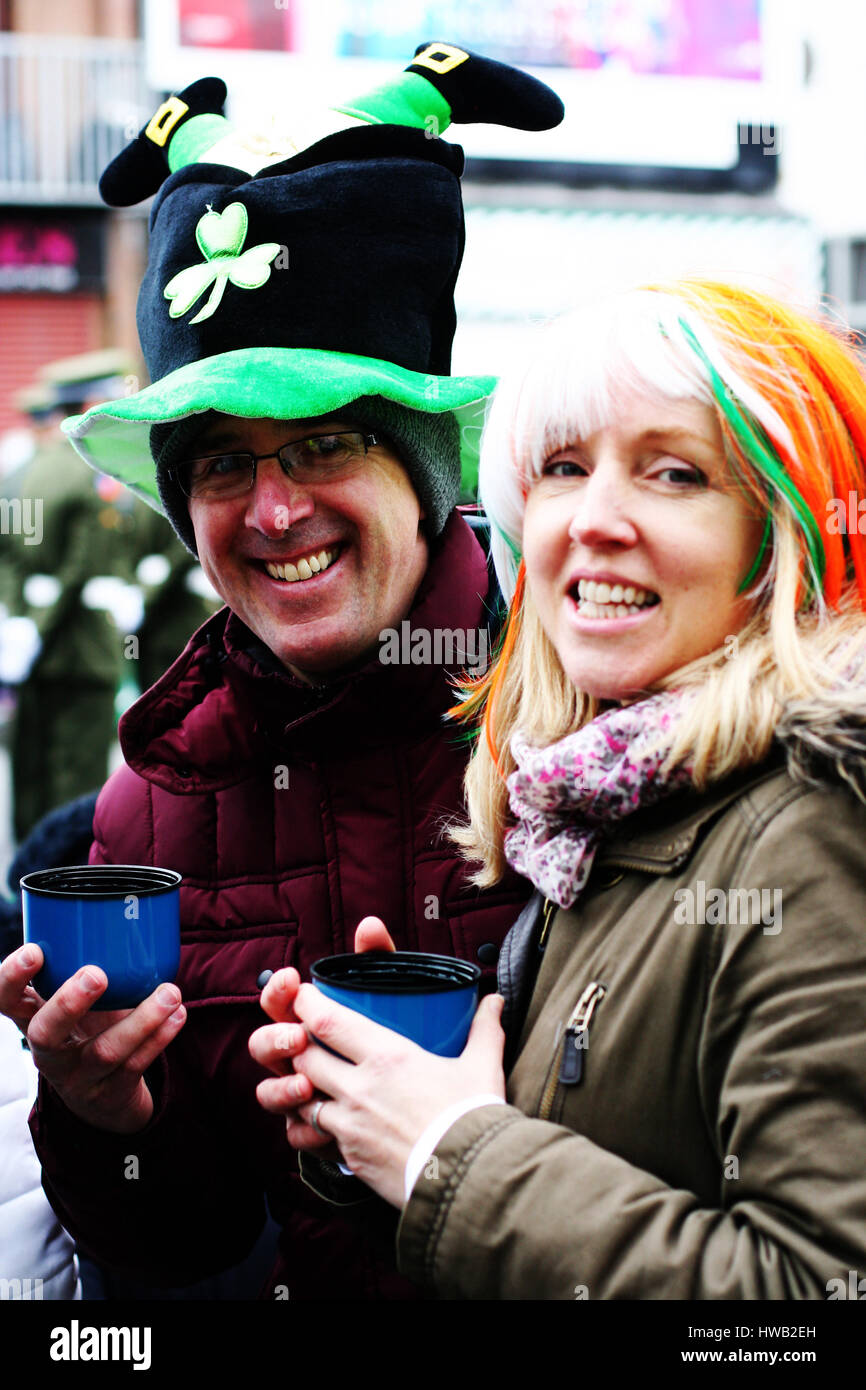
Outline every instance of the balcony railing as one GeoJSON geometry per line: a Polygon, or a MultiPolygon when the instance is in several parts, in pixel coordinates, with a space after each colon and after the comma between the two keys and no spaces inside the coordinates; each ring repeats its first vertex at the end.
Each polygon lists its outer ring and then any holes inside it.
{"type": "Polygon", "coordinates": [[[0,204],[100,205],[96,182],[107,163],[143,126],[157,103],[144,78],[143,43],[134,41],[0,34],[0,204]]]}

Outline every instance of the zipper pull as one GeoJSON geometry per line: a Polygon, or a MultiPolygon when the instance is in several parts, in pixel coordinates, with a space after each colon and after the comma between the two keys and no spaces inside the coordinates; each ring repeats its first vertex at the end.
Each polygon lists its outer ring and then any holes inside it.
{"type": "Polygon", "coordinates": [[[563,1049],[558,1079],[559,1084],[570,1086],[579,1084],[582,1079],[584,1067],[584,1055],[588,1047],[588,1032],[590,1023],[596,1007],[606,993],[606,988],[598,982],[592,982],[582,994],[565,1029],[563,1041],[563,1049]]]}
{"type": "Polygon", "coordinates": [[[557,904],[553,901],[549,899],[545,899],[543,910],[543,923],[542,930],[538,944],[538,948],[539,954],[543,954],[546,944],[546,940],[550,930],[551,924],[557,908],[557,904]]]}
{"type": "Polygon", "coordinates": [[[582,1078],[583,1070],[583,1053],[586,1049],[586,1030],[579,1031],[572,1027],[568,1027],[565,1032],[564,1039],[564,1048],[558,1080],[560,1084],[568,1086],[579,1084],[582,1078]]]}

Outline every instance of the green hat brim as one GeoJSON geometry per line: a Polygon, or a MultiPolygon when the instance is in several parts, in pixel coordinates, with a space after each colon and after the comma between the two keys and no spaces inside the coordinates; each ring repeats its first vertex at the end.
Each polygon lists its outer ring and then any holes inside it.
{"type": "Polygon", "coordinates": [[[95,406],[82,415],[66,418],[61,427],[83,458],[93,467],[119,480],[153,507],[162,511],[149,441],[151,426],[214,410],[244,418],[305,419],[335,414],[361,397],[379,395],[408,408],[429,413],[453,412],[460,426],[462,487],[473,496],[477,479],[478,452],[486,402],[496,383],[495,376],[449,377],[414,372],[385,361],[355,355],[300,348],[245,348],[190,363],[137,393],[95,406]]]}

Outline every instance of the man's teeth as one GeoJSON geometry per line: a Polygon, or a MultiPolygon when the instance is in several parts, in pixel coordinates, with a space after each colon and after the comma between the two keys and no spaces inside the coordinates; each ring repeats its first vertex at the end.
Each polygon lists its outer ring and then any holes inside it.
{"type": "Polygon", "coordinates": [[[657,595],[646,589],[581,579],[578,583],[579,609],[582,616],[593,618],[609,618],[630,616],[640,612],[643,607],[654,605],[659,602],[657,595]]]}
{"type": "Polygon", "coordinates": [[[301,559],[296,565],[292,563],[280,564],[266,563],[265,567],[268,574],[273,578],[287,581],[292,583],[311,578],[314,574],[324,571],[333,563],[339,553],[337,548],[328,550],[322,550],[301,559]]]}

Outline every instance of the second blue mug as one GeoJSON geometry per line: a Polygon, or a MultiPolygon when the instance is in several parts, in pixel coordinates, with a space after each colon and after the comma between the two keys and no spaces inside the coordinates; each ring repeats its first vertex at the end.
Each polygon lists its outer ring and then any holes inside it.
{"type": "Polygon", "coordinates": [[[108,976],[108,987],[93,1007],[98,1010],[134,1008],[162,982],[172,982],[178,970],[180,954],[179,895],[181,875],[173,870],[133,865],[88,865],[46,869],[28,874],[21,879],[25,941],[41,947],[45,965],[32,984],[46,1000],[85,964],[98,965],[108,976]]]}
{"type": "Polygon", "coordinates": [[[447,1057],[457,1057],[464,1048],[478,1001],[480,967],[472,963],[449,957],[413,952],[371,951],[339,955],[317,961],[312,968],[312,980],[324,995],[411,1039],[426,1050],[447,1057]]]}

